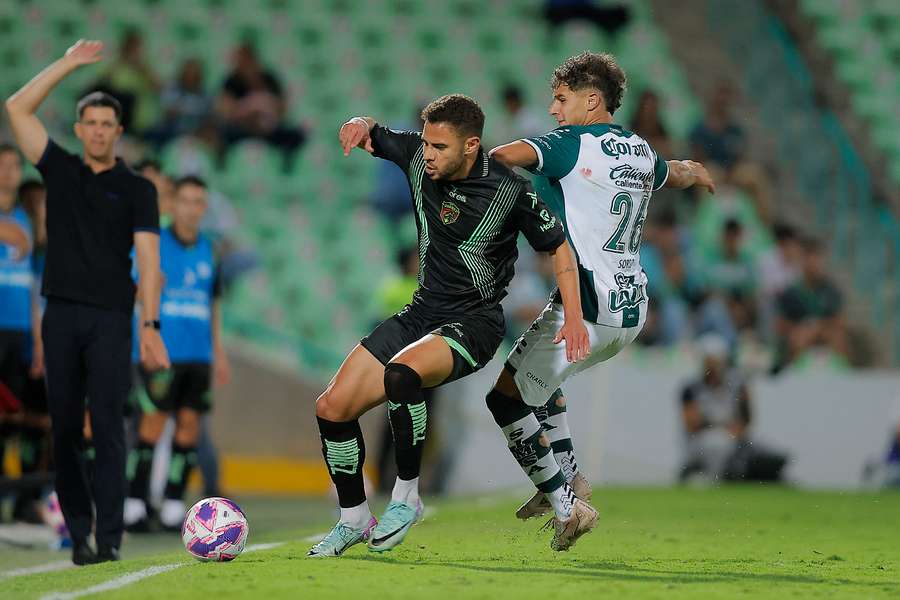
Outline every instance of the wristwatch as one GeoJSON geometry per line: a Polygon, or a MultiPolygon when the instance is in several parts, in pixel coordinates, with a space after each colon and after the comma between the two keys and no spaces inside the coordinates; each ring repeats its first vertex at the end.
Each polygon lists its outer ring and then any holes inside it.
{"type": "Polygon", "coordinates": [[[151,327],[157,330],[161,330],[161,325],[160,320],[156,319],[158,320],[145,320],[143,323],[143,327],[151,327]]]}

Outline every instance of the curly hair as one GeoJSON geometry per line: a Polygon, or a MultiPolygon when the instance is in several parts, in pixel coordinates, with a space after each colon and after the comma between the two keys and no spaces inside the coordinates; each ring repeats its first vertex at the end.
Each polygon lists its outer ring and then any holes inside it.
{"type": "Polygon", "coordinates": [[[627,86],[626,75],[616,62],[615,57],[607,53],[584,52],[569,58],[553,71],[550,83],[553,89],[565,84],[574,91],[590,88],[597,89],[602,95],[607,109],[611,115],[621,106],[621,101],[627,86]]]}
{"type": "Polygon", "coordinates": [[[444,123],[452,126],[462,135],[466,137],[482,137],[485,117],[481,108],[475,100],[463,94],[449,94],[434,100],[423,109],[421,115],[423,121],[430,123],[444,123]]]}

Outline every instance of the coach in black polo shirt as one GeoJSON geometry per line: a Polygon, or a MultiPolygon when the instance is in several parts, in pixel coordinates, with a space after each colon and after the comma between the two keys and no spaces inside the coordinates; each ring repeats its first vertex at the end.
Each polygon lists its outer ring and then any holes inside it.
{"type": "Polygon", "coordinates": [[[145,367],[151,370],[168,367],[168,356],[158,330],[160,286],[158,211],[153,184],[130,170],[114,153],[115,141],[122,135],[120,104],[102,92],[90,94],[78,102],[75,132],[83,147],[83,157],[68,153],[51,140],[34,112],[56,84],[80,66],[99,62],[103,43],[80,40],[60,59],[41,72],[6,102],[13,132],[25,156],[39,168],[47,189],[47,250],[42,292],[48,299],[42,330],[50,412],[52,420],[57,493],[73,542],[73,560],[77,565],[117,559],[122,536],[126,454],[122,412],[129,387],[129,366],[131,350],[131,319],[135,298],[130,253],[134,246],[140,275],[138,293],[141,303],[140,352],[145,367]],[[83,458],[83,421],[87,397],[96,456],[90,486],[83,458]],[[92,500],[96,510],[96,553],[87,545],[92,523],[92,500]]]}

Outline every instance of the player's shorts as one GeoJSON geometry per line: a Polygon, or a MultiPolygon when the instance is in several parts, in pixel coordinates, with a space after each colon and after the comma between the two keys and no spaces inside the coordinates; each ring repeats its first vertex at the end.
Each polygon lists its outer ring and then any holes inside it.
{"type": "Polygon", "coordinates": [[[505,324],[502,309],[498,307],[475,310],[464,314],[440,315],[431,311],[418,302],[413,302],[398,313],[380,324],[368,335],[359,342],[385,366],[402,350],[430,333],[442,337],[451,348],[454,362],[451,374],[442,384],[462,378],[479,370],[492,359],[504,336],[505,324]]]}
{"type": "Polygon", "coordinates": [[[159,411],[174,412],[181,408],[189,408],[201,413],[207,413],[211,407],[211,365],[207,363],[175,363],[170,369],[149,373],[140,368],[139,382],[135,391],[138,409],[145,414],[159,411]]]}
{"type": "Polygon", "coordinates": [[[25,387],[29,365],[25,359],[25,349],[30,336],[29,332],[13,330],[0,330],[0,380],[4,385],[5,389],[4,394],[11,394],[11,398],[4,396],[0,401],[0,412],[16,412],[22,408],[24,397],[25,387]]]}
{"type": "Polygon", "coordinates": [[[506,362],[506,369],[511,373],[525,403],[534,407],[543,406],[566,379],[614,356],[623,348],[634,341],[644,325],[646,311],[641,311],[641,319],[635,327],[621,328],[585,322],[590,342],[590,355],[584,360],[574,363],[567,362],[565,342],[554,344],[553,340],[564,323],[563,305],[550,303],[532,325],[517,341],[506,362]]]}

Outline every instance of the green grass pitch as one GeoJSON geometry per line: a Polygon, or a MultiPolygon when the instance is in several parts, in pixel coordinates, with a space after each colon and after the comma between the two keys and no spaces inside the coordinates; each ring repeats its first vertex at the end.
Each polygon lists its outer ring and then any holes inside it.
{"type": "MultiPolygon", "coordinates": [[[[310,543],[301,539],[331,527],[331,510],[320,502],[249,501],[244,504],[251,523],[251,544],[286,541],[285,545],[244,555],[230,564],[204,564],[191,560],[172,537],[131,538],[124,549],[124,562],[0,579],[0,598],[40,598],[49,594],[79,591],[155,565],[183,564],[171,570],[92,597],[188,599],[205,598],[451,598],[455,600],[513,598],[687,598],[900,598],[900,493],[830,493],[750,486],[709,489],[595,489],[594,503],[601,512],[601,525],[566,554],[549,550],[549,532],[540,532],[541,521],[518,522],[512,515],[521,498],[517,495],[430,502],[437,512],[412,529],[403,546],[383,556],[368,552],[364,546],[353,547],[341,559],[313,560],[304,557],[310,543]]],[[[22,553],[0,550],[0,573],[25,560],[22,553]]]]}

